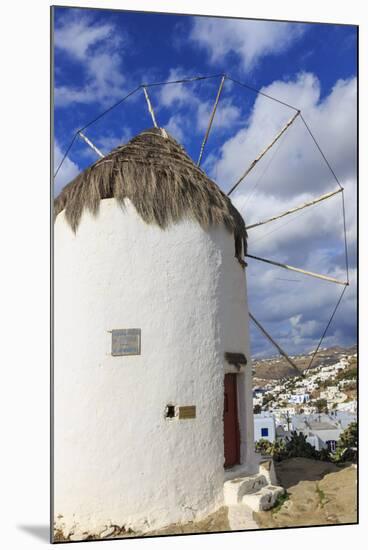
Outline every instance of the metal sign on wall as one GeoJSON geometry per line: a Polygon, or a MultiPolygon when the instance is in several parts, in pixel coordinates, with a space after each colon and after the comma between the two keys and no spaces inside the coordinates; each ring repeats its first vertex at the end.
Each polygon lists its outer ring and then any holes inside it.
{"type": "Polygon", "coordinates": [[[112,356],[140,355],[141,351],[141,329],[116,329],[111,331],[112,335],[112,341],[111,352],[112,356]]]}
{"type": "Polygon", "coordinates": [[[188,419],[195,418],[196,416],[196,406],[180,406],[179,409],[179,419],[188,419]]]}

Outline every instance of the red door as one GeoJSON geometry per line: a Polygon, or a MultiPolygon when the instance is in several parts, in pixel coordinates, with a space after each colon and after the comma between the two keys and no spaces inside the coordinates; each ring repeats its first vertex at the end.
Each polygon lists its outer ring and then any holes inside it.
{"type": "Polygon", "coordinates": [[[229,468],[240,463],[240,440],[237,409],[237,375],[230,373],[225,375],[224,390],[224,446],[225,468],[229,468]]]}

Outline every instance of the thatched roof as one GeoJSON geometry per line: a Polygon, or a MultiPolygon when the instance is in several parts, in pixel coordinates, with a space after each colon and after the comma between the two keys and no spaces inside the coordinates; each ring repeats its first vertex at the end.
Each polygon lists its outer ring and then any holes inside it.
{"type": "Polygon", "coordinates": [[[235,235],[236,256],[240,259],[246,251],[246,231],[243,219],[230,200],[210,178],[199,168],[195,165],[187,153],[170,135],[158,128],[152,128],[139,134],[126,144],[118,147],[106,156],[89,167],[66,186],[55,200],[55,217],[64,209],[66,219],[76,232],[84,209],[88,209],[93,214],[98,214],[100,200],[113,197],[122,204],[126,198],[132,202],[141,218],[147,223],[153,223],[165,228],[185,217],[196,220],[204,229],[212,225],[222,224],[235,235]]]}

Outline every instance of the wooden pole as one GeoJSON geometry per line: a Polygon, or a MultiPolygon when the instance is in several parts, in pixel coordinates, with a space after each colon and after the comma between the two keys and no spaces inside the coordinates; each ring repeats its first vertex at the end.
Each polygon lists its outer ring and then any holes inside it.
{"type": "Polygon", "coordinates": [[[318,274],[314,272],[309,271],[284,264],[271,260],[255,256],[248,254],[244,255],[256,260],[280,267],[296,272],[297,272],[317,278],[338,284],[348,286],[350,283],[343,281],[324,275],[318,274]]]}
{"type": "Polygon", "coordinates": [[[311,201],[304,203],[303,204],[293,208],[278,215],[262,221],[250,225],[245,228],[248,230],[257,227],[276,220],[293,213],[300,210],[318,203],[331,197],[343,191],[343,188],[337,190],[323,195],[311,201]]]}
{"type": "Polygon", "coordinates": [[[215,102],[210,118],[206,133],[202,143],[198,161],[197,164],[198,168],[200,166],[203,154],[204,148],[208,139],[209,133],[211,129],[214,118],[220,97],[223,87],[225,81],[226,75],[223,75],[221,81],[217,94],[215,102]]]}
{"type": "Polygon", "coordinates": [[[243,175],[241,177],[228,192],[228,196],[232,195],[231,194],[256,165],[280,138],[289,127],[295,120],[300,113],[298,110],[295,115],[291,118],[273,140],[258,156],[250,165],[243,175]]]}
{"type": "Polygon", "coordinates": [[[104,156],[100,150],[84,135],[80,130],[78,133],[78,134],[85,142],[100,158],[104,158],[104,156]]]}
{"type": "Polygon", "coordinates": [[[154,127],[157,128],[158,126],[156,121],[155,116],[149,96],[147,91],[145,87],[143,85],[143,89],[147,104],[148,105],[148,109],[151,115],[151,117],[153,121],[154,127]]]}
{"type": "Polygon", "coordinates": [[[248,312],[251,319],[256,325],[259,329],[266,337],[276,348],[279,352],[287,361],[293,368],[297,370],[298,374],[298,375],[302,376],[302,374],[299,370],[296,365],[290,358],[287,354],[271,336],[266,330],[254,317],[250,312],[248,312]]]}

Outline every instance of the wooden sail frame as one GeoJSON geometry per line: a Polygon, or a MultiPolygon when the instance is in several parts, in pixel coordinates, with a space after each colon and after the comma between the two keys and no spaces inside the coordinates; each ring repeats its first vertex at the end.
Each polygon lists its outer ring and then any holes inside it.
{"type": "Polygon", "coordinates": [[[158,126],[153,108],[147,90],[145,86],[141,87],[143,88],[144,95],[147,103],[148,109],[150,114],[155,128],[158,128],[158,126]]]}
{"type": "Polygon", "coordinates": [[[197,163],[197,166],[200,167],[201,162],[205,146],[207,142],[212,125],[219,101],[222,91],[226,77],[226,75],[223,75],[220,84],[215,101],[210,117],[205,136],[201,145],[199,156],[197,163]]]}
{"type": "MultiPolygon", "coordinates": [[[[344,191],[333,170],[299,109],[246,84],[238,81],[225,74],[198,76],[170,81],[145,84],[140,85],[121,99],[101,113],[75,133],[65,153],[54,174],[56,176],[67,156],[78,134],[100,157],[104,156],[99,149],[81,132],[122,103],[142,88],[154,126],[158,127],[153,109],[147,91],[149,87],[192,82],[214,78],[222,77],[205,136],[202,142],[197,165],[200,166],[204,149],[208,139],[224,83],[226,78],[235,83],[295,111],[293,116],[279,132],[272,141],[256,158],[228,192],[229,197],[256,165],[282,136],[293,123],[299,115],[316,145],[323,158],[338,184],[340,189],[336,191],[328,193],[301,205],[288,210],[278,215],[251,225],[246,228],[251,229],[271,222],[327,199],[342,191],[346,263],[347,281],[341,281],[334,278],[266,259],[250,255],[248,257],[307,275],[326,280],[336,284],[344,285],[344,288],[325,330],[314,353],[311,363],[316,354],[349,283],[349,278],[347,252],[346,229],[344,201],[344,191]]],[[[249,312],[249,316],[267,338],[285,358],[292,367],[297,368],[285,352],[267,332],[257,320],[249,312]]]]}
{"type": "Polygon", "coordinates": [[[279,267],[296,272],[316,278],[320,279],[337,284],[343,285],[345,286],[349,286],[349,282],[340,280],[326,275],[320,274],[300,268],[295,267],[268,259],[248,254],[246,254],[246,257],[270,264],[279,267]]]}

